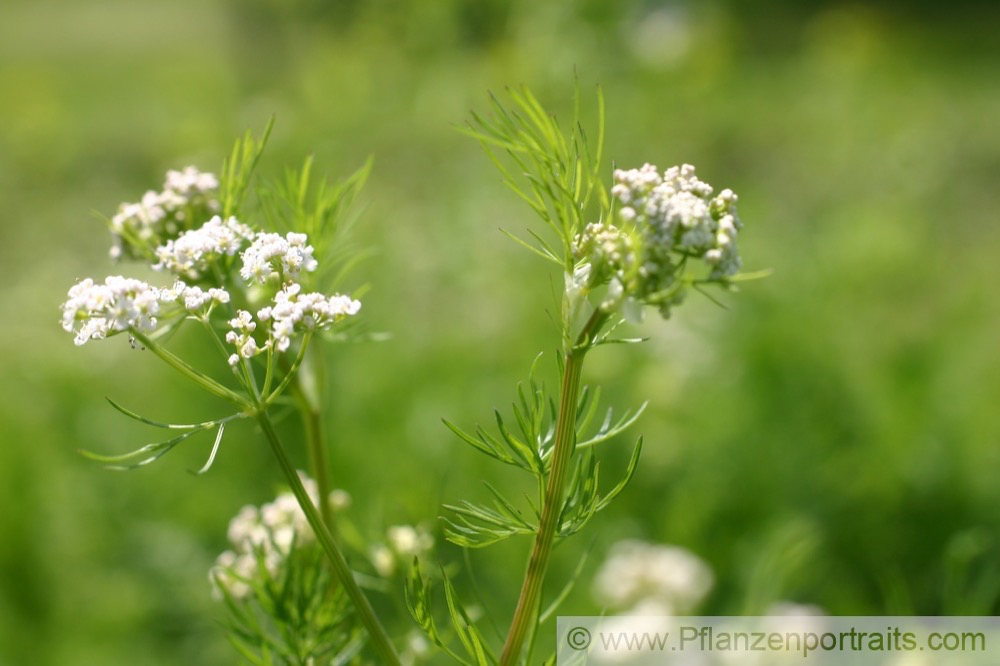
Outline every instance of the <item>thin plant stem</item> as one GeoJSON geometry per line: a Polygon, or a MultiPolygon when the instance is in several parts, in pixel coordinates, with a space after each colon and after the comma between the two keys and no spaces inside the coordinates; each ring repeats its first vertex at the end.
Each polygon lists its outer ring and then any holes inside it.
{"type": "Polygon", "coordinates": [[[354,578],[353,574],[333,535],[327,527],[312,501],[290,461],[279,438],[265,410],[257,413],[257,420],[265,434],[284,474],[318,541],[325,552],[339,581],[342,585],[367,632],[372,646],[380,657],[382,663],[388,666],[400,666],[400,660],[385,630],[370,603],[354,578]]]}
{"type": "Polygon", "coordinates": [[[551,465],[546,485],[540,521],[512,623],[500,659],[500,666],[512,666],[518,662],[526,638],[536,626],[542,589],[564,502],[565,486],[575,448],[576,416],[581,384],[583,362],[596,334],[607,319],[607,314],[597,308],[574,343],[565,350],[558,414],[551,465]]]}
{"type": "Polygon", "coordinates": [[[319,495],[323,500],[320,504],[320,514],[330,531],[334,533],[333,511],[330,505],[330,493],[333,489],[330,485],[330,471],[326,448],[329,441],[326,436],[326,430],[323,426],[323,407],[326,403],[326,376],[322,345],[311,345],[298,372],[296,385],[302,397],[302,404],[305,409],[304,419],[307,442],[309,449],[309,459],[319,495]]]}
{"type": "Polygon", "coordinates": [[[327,463],[321,413],[309,407],[303,415],[303,419],[312,474],[316,482],[319,496],[319,508],[322,519],[329,529],[333,532],[334,524],[329,498],[331,491],[327,463]]]}
{"type": "Polygon", "coordinates": [[[314,345],[309,349],[299,368],[296,379],[290,386],[301,411],[312,475],[316,482],[320,500],[319,505],[321,516],[329,529],[334,532],[334,520],[329,498],[332,491],[329,472],[325,433],[322,416],[323,397],[325,385],[323,377],[317,375],[324,367],[320,352],[320,347],[314,345]]]}
{"type": "Polygon", "coordinates": [[[278,397],[291,382],[305,356],[306,349],[311,339],[312,332],[307,330],[301,342],[299,351],[295,359],[287,371],[285,376],[276,388],[270,393],[266,395],[263,405],[268,406],[278,397]]]}

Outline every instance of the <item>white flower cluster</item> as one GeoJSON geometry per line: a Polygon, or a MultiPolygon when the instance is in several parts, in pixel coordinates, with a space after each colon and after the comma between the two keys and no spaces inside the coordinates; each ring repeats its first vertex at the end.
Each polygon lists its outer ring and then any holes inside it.
{"type": "Polygon", "coordinates": [[[154,251],[159,262],[152,266],[154,270],[166,270],[179,275],[183,275],[196,279],[201,276],[212,262],[223,256],[233,256],[241,249],[244,242],[254,237],[253,229],[231,217],[224,221],[217,214],[200,228],[184,232],[174,240],[170,240],[164,245],[160,246],[154,251]]]}
{"type": "Polygon", "coordinates": [[[228,362],[231,366],[235,366],[241,358],[251,358],[262,351],[253,336],[256,326],[251,313],[245,310],[237,310],[237,316],[228,322],[231,329],[226,335],[226,342],[235,346],[238,352],[229,356],[228,362]]]}
{"type": "Polygon", "coordinates": [[[186,222],[198,221],[194,216],[219,207],[214,195],[218,182],[214,175],[191,168],[168,172],[163,192],[148,192],[139,204],[126,204],[112,222],[119,250],[132,256],[155,257],[153,267],[202,286],[189,285],[178,279],[171,288],[155,288],[144,282],[115,276],[98,285],[88,279],[73,287],[63,308],[63,328],[76,334],[76,344],[130,330],[149,332],[169,316],[193,314],[207,321],[215,306],[230,303],[230,294],[217,283],[232,279],[241,292],[245,286],[251,306],[243,310],[226,309],[227,331],[224,339],[236,349],[227,360],[232,367],[267,350],[283,352],[290,348],[293,338],[309,331],[324,330],[360,310],[361,302],[340,294],[303,293],[298,280],[303,271],[314,271],[319,266],[306,234],[291,232],[285,234],[258,232],[234,217],[214,216],[196,228],[186,222]],[[177,224],[185,219],[184,231],[177,224]],[[233,274],[238,267],[239,279],[233,274]]]}
{"type": "Polygon", "coordinates": [[[713,188],[696,176],[695,167],[688,164],[667,169],[660,177],[654,165],[646,164],[640,169],[615,170],[612,195],[624,205],[619,211],[620,218],[627,223],[634,223],[647,239],[662,248],[673,249],[685,255],[700,257],[713,267],[711,279],[719,279],[731,276],[738,272],[741,266],[735,240],[741,225],[735,207],[738,197],[729,188],[712,197],[713,188]]]}
{"type": "Polygon", "coordinates": [[[601,306],[609,311],[631,301],[657,305],[665,316],[669,315],[669,309],[683,297],[681,289],[673,289],[682,262],[691,258],[704,260],[710,267],[709,280],[722,281],[738,272],[741,264],[735,241],[741,224],[736,214],[736,195],[728,188],[712,198],[713,188],[696,177],[694,166],[671,167],[661,175],[654,165],[646,164],[641,169],[615,170],[612,194],[622,205],[618,212],[619,225],[603,222],[590,224],[574,240],[573,249],[576,260],[591,266],[588,288],[608,284],[608,293],[601,306]]]}
{"type": "Polygon", "coordinates": [[[162,192],[147,191],[138,203],[123,203],[110,222],[113,242],[110,254],[114,260],[124,256],[139,257],[144,255],[143,250],[151,250],[192,224],[191,214],[218,212],[220,205],[215,195],[219,185],[217,178],[213,174],[198,171],[195,167],[190,166],[181,171],[168,170],[162,192]]]}
{"type": "MultiPolygon", "coordinates": [[[[219,555],[209,577],[219,593],[218,586],[224,587],[234,598],[246,598],[252,591],[251,582],[260,575],[260,562],[272,576],[277,575],[294,548],[313,542],[314,534],[294,495],[290,491],[280,495],[273,501],[258,507],[250,505],[244,506],[230,522],[227,534],[231,547],[219,555]]],[[[330,496],[331,505],[335,510],[347,505],[350,500],[345,490],[334,490],[330,496]]],[[[300,476],[309,496],[315,504],[319,498],[316,483],[300,472],[300,476]]]]}
{"type": "Polygon", "coordinates": [[[290,232],[284,237],[276,233],[258,233],[250,246],[242,254],[243,265],[240,272],[242,278],[251,283],[263,283],[274,276],[281,282],[289,279],[296,280],[301,270],[312,271],[316,269],[318,263],[313,257],[313,247],[307,244],[307,235],[300,233],[290,232]]]}
{"type": "Polygon", "coordinates": [[[260,347],[253,336],[257,326],[250,311],[238,310],[237,317],[229,321],[231,329],[226,336],[226,341],[237,347],[237,352],[229,357],[229,365],[236,365],[241,358],[250,358],[270,348],[280,352],[288,351],[292,337],[307,331],[327,329],[344,318],[359,313],[361,306],[360,302],[345,295],[335,294],[329,297],[317,292],[302,294],[300,283],[288,283],[276,294],[272,304],[259,310],[256,317],[259,321],[269,323],[267,341],[260,347]]]}
{"type": "Polygon", "coordinates": [[[425,553],[434,547],[434,538],[422,527],[416,527],[408,525],[398,525],[389,527],[386,535],[388,544],[376,544],[371,550],[371,561],[376,571],[383,577],[389,577],[395,572],[398,564],[411,562],[414,557],[425,553]]]}
{"type": "Polygon", "coordinates": [[[216,191],[219,185],[217,178],[214,174],[199,171],[196,167],[189,166],[180,171],[170,169],[166,175],[164,190],[173,193],[187,201],[193,200],[199,197],[206,196],[216,191]]]}
{"type": "Polygon", "coordinates": [[[68,332],[76,333],[75,344],[81,345],[92,339],[102,339],[112,334],[125,331],[132,327],[141,331],[148,331],[155,328],[160,307],[160,291],[143,281],[119,276],[108,276],[101,285],[89,278],[82,280],[69,290],[67,300],[63,305],[62,327],[68,332]]]}
{"type": "Polygon", "coordinates": [[[348,316],[352,316],[360,312],[360,302],[347,296],[338,294],[329,297],[316,292],[301,294],[301,285],[293,283],[287,285],[276,294],[273,306],[266,307],[258,311],[258,318],[262,321],[270,321],[270,334],[277,351],[284,351],[288,349],[291,336],[303,330],[312,330],[328,328],[334,323],[348,316]]]}
{"type": "Polygon", "coordinates": [[[141,280],[119,276],[108,276],[101,285],[89,278],[82,280],[69,290],[67,300],[62,307],[62,326],[68,332],[76,333],[75,344],[81,345],[92,339],[101,339],[130,329],[145,332],[155,329],[162,306],[178,302],[187,313],[199,313],[216,304],[229,302],[230,296],[225,290],[216,288],[206,290],[177,281],[171,288],[165,289],[156,288],[141,280]]]}
{"type": "Polygon", "coordinates": [[[210,288],[205,290],[197,286],[190,286],[178,279],[172,287],[160,290],[160,300],[165,303],[180,302],[187,312],[196,314],[205,312],[207,308],[216,305],[230,303],[230,294],[223,288],[210,288]]]}
{"type": "Polygon", "coordinates": [[[655,606],[662,610],[660,614],[688,613],[708,594],[714,582],[713,574],[707,565],[691,552],[679,547],[652,544],[636,540],[625,540],[614,545],[607,560],[603,563],[594,581],[593,592],[598,601],[616,610],[623,610],[633,607],[649,608],[655,606]]]}

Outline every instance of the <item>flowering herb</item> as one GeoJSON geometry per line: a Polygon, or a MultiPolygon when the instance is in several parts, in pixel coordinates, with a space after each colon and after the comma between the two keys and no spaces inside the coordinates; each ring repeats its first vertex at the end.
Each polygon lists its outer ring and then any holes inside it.
{"type": "MultiPolygon", "coordinates": [[[[510,91],[510,106],[493,97],[490,117],[475,114],[466,132],[478,140],[514,192],[531,207],[544,226],[508,237],[559,268],[564,287],[558,298],[558,392],[549,394],[537,356],[526,381],[519,386],[509,415],[494,412],[495,428],[477,427],[470,432],[447,420],[444,424],[468,446],[530,477],[538,493],[522,502],[489,483],[487,501],[463,501],[445,506],[444,537],[461,548],[480,548],[523,535],[531,540],[529,561],[503,647],[496,652],[478,629],[478,614],[465,608],[446,568],[433,575],[443,585],[451,628],[439,624],[432,607],[433,585],[420,566],[435,542],[424,528],[396,524],[370,544],[350,529],[355,564],[370,572],[355,574],[334,528],[334,512],[348,503],[345,492],[332,490],[327,473],[322,394],[312,378],[319,369],[313,339],[341,332],[362,310],[356,296],[332,290],[332,284],[361,253],[346,250],[342,235],[350,225],[350,204],[365,180],[370,164],[339,184],[314,183],[311,160],[279,182],[255,190],[257,220],[245,203],[267,136],[239,140],[218,177],[192,168],[168,172],[161,192],[148,191],[137,203],[123,204],[109,222],[114,260],[140,259],[165,277],[161,286],[121,275],[78,281],[62,306],[62,325],[78,345],[123,334],[209,392],[234,404],[234,414],[194,424],[160,423],[112,402],[122,414],[153,427],[174,431],[173,437],[118,456],[86,455],[122,470],[148,465],[196,434],[215,431],[214,445],[200,474],[211,469],[229,422],[252,418],[266,437],[290,489],[263,507],[246,506],[229,525],[230,549],[220,555],[212,572],[213,587],[229,608],[231,642],[253,664],[359,663],[368,650],[383,664],[412,663],[434,646],[461,664],[510,666],[533,662],[537,629],[555,613],[581,569],[550,600],[542,594],[553,547],[580,531],[624,490],[637,469],[643,442],[639,436],[623,476],[610,484],[599,475],[598,450],[636,423],[646,406],[598,415],[601,389],[584,384],[584,361],[593,350],[606,344],[640,342],[616,333],[625,322],[640,320],[648,306],[668,318],[691,289],[732,288],[743,278],[737,240],[742,228],[732,190],[717,191],[697,176],[694,167],[617,169],[606,183],[603,155],[603,99],[598,95],[599,131],[592,142],[575,114],[567,133],[526,89],[510,91]],[[409,561],[404,601],[426,638],[408,632],[395,644],[361,586],[385,590],[409,561]],[[303,422],[314,481],[294,470],[269,414],[281,397],[297,408],[303,422]],[[211,371],[199,369],[165,346],[169,333],[191,321],[214,343],[218,355],[211,371]]],[[[627,541],[615,548],[594,586],[606,606],[686,611],[700,601],[712,584],[711,572],[686,551],[627,541]]]]}
{"type": "Polygon", "coordinates": [[[289,174],[296,197],[290,199],[284,186],[262,187],[260,197],[268,202],[262,230],[245,218],[244,202],[271,125],[259,141],[249,135],[237,142],[219,177],[193,168],[168,172],[162,192],[147,192],[137,204],[123,204],[109,222],[114,260],[145,260],[153,270],[172,275],[165,286],[118,275],[99,281],[86,277],[71,288],[62,307],[62,325],[78,345],[123,334],[136,346],[150,351],[209,392],[234,404],[235,414],[196,424],[159,423],[112,402],[123,414],[151,426],[182,433],[121,455],[84,454],[118,469],[133,469],[153,462],[189,438],[204,431],[216,431],[212,452],[199,474],[210,470],[222,443],[226,425],[236,420],[255,419],[266,437],[292,491],[253,515],[233,522],[234,550],[222,555],[212,579],[232,612],[234,644],[255,663],[273,663],[274,654],[292,664],[323,657],[349,658],[367,642],[385,664],[399,663],[396,651],[357,582],[334,535],[323,435],[316,417],[322,399],[298,371],[312,362],[307,352],[313,338],[336,328],[360,313],[361,302],[349,295],[313,289],[323,255],[311,244],[310,231],[336,237],[342,216],[365,180],[370,164],[336,187],[314,186],[309,159],[301,171],[289,174]],[[315,483],[304,483],[292,466],[268,414],[276,402],[288,390],[306,422],[315,483]],[[217,346],[219,369],[206,373],[167,348],[163,340],[186,322],[195,322],[217,346]],[[283,628],[280,642],[258,621],[248,604],[254,603],[283,628]],[[296,212],[291,218],[276,215],[276,203],[284,201],[296,212]]]}
{"type": "Polygon", "coordinates": [[[698,178],[690,164],[659,171],[654,165],[614,172],[610,188],[603,181],[603,102],[599,96],[599,131],[593,144],[575,116],[567,133],[526,89],[510,91],[510,107],[493,97],[491,118],[475,114],[467,132],[479,141],[510,187],[546,225],[540,230],[529,230],[526,238],[504,231],[519,244],[560,268],[565,286],[559,303],[561,348],[556,360],[560,376],[558,396],[551,396],[543,382],[537,380],[537,359],[525,384],[519,385],[510,421],[496,411],[496,433],[481,426],[471,433],[446,420],[446,424],[460,439],[482,453],[534,477],[538,495],[521,503],[488,484],[490,499],[484,503],[464,502],[447,506],[446,537],[460,546],[477,549],[522,534],[533,541],[517,605],[501,652],[495,656],[446,579],[445,588],[452,624],[467,656],[463,657],[450,647],[432,618],[430,583],[415,566],[407,593],[411,612],[433,642],[464,663],[498,663],[503,666],[533,662],[534,638],[540,625],[556,611],[567,590],[548,602],[542,596],[552,547],[579,531],[624,489],[636,470],[643,441],[639,437],[624,477],[605,490],[599,476],[595,449],[634,424],[646,405],[615,418],[611,410],[595,428],[599,389],[582,384],[585,356],[603,344],[640,340],[611,337],[624,321],[639,321],[648,305],[667,318],[689,289],[712,285],[729,289],[742,277],[736,239],[742,226],[736,212],[736,195],[728,188],[713,196],[713,188],[698,178]]]}

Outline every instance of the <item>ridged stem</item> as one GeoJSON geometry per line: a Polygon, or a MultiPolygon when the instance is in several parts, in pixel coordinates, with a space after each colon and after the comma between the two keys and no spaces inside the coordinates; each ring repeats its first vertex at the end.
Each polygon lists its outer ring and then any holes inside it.
{"type": "Polygon", "coordinates": [[[607,315],[596,309],[575,343],[565,351],[558,412],[551,466],[545,489],[541,516],[532,551],[512,623],[500,659],[500,666],[513,666],[519,662],[525,639],[536,625],[543,584],[564,503],[565,486],[576,444],[576,418],[583,364],[586,353],[591,347],[593,338],[607,319],[607,315]]]}

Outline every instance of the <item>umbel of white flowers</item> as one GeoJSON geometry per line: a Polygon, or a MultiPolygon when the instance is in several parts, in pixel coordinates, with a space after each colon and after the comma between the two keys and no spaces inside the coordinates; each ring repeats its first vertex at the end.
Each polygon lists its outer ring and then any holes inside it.
{"type": "MultiPolygon", "coordinates": [[[[277,576],[295,548],[312,543],[315,537],[297,500],[290,491],[277,496],[274,500],[259,507],[251,505],[244,506],[230,522],[227,534],[231,547],[219,555],[210,574],[210,579],[217,594],[224,588],[236,599],[247,598],[253,591],[253,582],[259,578],[261,564],[273,578],[277,576]]],[[[350,503],[350,496],[343,490],[337,489],[331,492],[328,500],[335,511],[344,510],[350,503]]],[[[310,498],[317,504],[319,494],[316,483],[300,471],[299,476],[310,498]]]]}
{"type": "Polygon", "coordinates": [[[637,540],[624,540],[615,544],[594,579],[593,594],[599,602],[616,611],[622,611],[631,608],[659,608],[658,614],[672,614],[689,612],[701,602],[713,586],[714,577],[708,565],[691,552],[681,547],[648,543],[637,540]]]}
{"type": "Polygon", "coordinates": [[[639,313],[644,304],[656,306],[665,318],[684,295],[684,284],[679,280],[688,261],[699,260],[708,265],[709,271],[703,282],[724,283],[741,269],[741,263],[735,240],[742,225],[736,213],[737,196],[728,188],[713,197],[713,188],[696,177],[694,167],[686,164],[659,173],[656,166],[646,163],[641,169],[615,170],[611,193],[618,205],[614,221],[602,221],[590,224],[574,240],[572,249],[577,265],[573,276],[567,276],[567,291],[583,292],[604,286],[608,289],[599,307],[610,312],[624,306],[626,315],[639,313]]]}
{"type": "Polygon", "coordinates": [[[303,293],[298,280],[302,271],[315,271],[318,265],[305,234],[290,232],[284,236],[274,233],[257,232],[234,217],[223,220],[216,214],[200,226],[191,225],[192,216],[220,209],[216,195],[217,177],[189,167],[184,170],[168,172],[163,193],[148,192],[139,204],[123,204],[111,223],[113,241],[112,256],[142,257],[153,243],[154,270],[171,272],[178,278],[170,288],[158,288],[142,280],[118,276],[107,277],[101,284],[87,277],[72,287],[62,308],[62,327],[75,335],[77,345],[132,330],[142,333],[154,332],[163,322],[190,315],[207,320],[216,307],[229,305],[232,296],[220,283],[206,289],[183,281],[216,282],[233,271],[232,260],[239,253],[239,270],[232,283],[245,291],[256,285],[277,285],[277,291],[269,304],[257,310],[256,317],[245,309],[228,318],[226,341],[236,348],[229,358],[230,366],[269,349],[280,352],[287,351],[293,338],[308,331],[325,329],[360,310],[360,301],[338,294],[303,293]],[[259,323],[265,323],[266,338],[260,343],[254,335],[259,323]]]}
{"type": "Polygon", "coordinates": [[[192,165],[180,171],[171,170],[167,172],[162,192],[147,191],[138,203],[122,203],[118,211],[109,221],[112,234],[112,245],[109,255],[114,259],[143,257],[147,249],[156,247],[196,224],[221,208],[216,195],[219,183],[215,174],[201,172],[192,165]]]}

